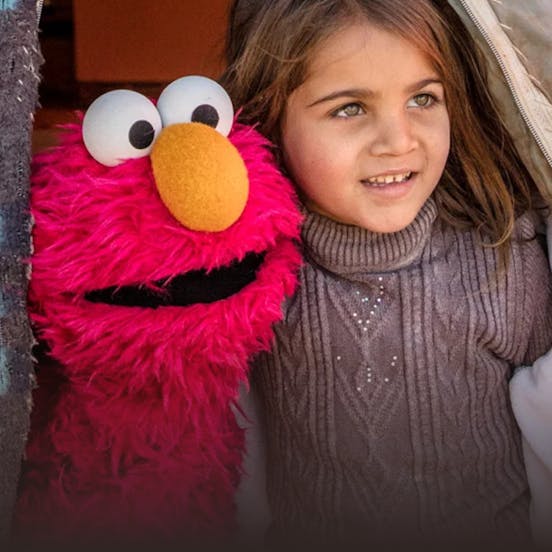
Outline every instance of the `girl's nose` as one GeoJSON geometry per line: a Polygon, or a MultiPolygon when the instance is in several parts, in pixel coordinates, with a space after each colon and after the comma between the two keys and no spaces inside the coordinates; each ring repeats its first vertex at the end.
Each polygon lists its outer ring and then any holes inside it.
{"type": "Polygon", "coordinates": [[[370,145],[370,153],[375,156],[398,156],[407,154],[416,147],[417,141],[413,132],[412,123],[409,118],[407,113],[392,114],[382,115],[378,117],[375,130],[370,145]]]}
{"type": "Polygon", "coordinates": [[[213,232],[225,230],[238,220],[244,209],[248,198],[249,186],[247,170],[240,154],[229,140],[211,127],[200,123],[184,123],[167,126],[160,134],[154,145],[151,156],[154,177],[160,197],[171,213],[182,225],[192,230],[213,232]]]}

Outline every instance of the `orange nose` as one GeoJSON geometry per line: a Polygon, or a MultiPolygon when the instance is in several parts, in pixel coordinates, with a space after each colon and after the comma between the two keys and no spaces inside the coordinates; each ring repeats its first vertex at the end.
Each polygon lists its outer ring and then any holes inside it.
{"type": "Polygon", "coordinates": [[[169,126],[162,131],[155,142],[151,155],[154,178],[160,197],[171,213],[181,224],[192,230],[213,232],[225,230],[238,220],[244,210],[249,192],[249,184],[246,167],[240,154],[230,141],[212,128],[202,123],[184,123],[169,126]]]}

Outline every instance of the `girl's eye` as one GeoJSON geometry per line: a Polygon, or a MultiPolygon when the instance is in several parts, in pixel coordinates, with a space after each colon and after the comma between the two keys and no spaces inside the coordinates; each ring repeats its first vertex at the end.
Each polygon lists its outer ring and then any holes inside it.
{"type": "Polygon", "coordinates": [[[408,107],[412,107],[425,108],[429,107],[435,103],[436,99],[433,95],[426,93],[421,93],[423,94],[418,94],[412,98],[409,102],[408,107]]]}
{"type": "Polygon", "coordinates": [[[335,117],[339,117],[343,118],[354,117],[363,114],[364,110],[360,104],[356,103],[352,103],[344,106],[333,112],[332,115],[335,117]]]}

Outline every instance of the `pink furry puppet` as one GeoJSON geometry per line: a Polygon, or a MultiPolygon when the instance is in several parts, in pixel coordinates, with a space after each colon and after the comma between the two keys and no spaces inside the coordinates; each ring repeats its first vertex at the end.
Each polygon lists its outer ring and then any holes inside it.
{"type": "Polygon", "coordinates": [[[247,380],[248,364],[254,354],[271,346],[272,324],[281,318],[281,302],[294,291],[300,258],[297,246],[300,218],[290,182],[278,171],[266,140],[253,128],[235,123],[230,99],[218,84],[202,77],[185,77],[168,85],[156,104],[136,92],[118,90],[103,95],[90,106],[81,124],[68,126],[61,145],[38,156],[33,165],[32,200],[34,252],[30,290],[30,314],[39,339],[47,344],[51,361],[38,366],[33,421],[18,503],[16,526],[19,534],[62,538],[172,537],[183,535],[223,534],[235,525],[234,493],[240,476],[244,439],[233,412],[240,382],[247,380]]]}

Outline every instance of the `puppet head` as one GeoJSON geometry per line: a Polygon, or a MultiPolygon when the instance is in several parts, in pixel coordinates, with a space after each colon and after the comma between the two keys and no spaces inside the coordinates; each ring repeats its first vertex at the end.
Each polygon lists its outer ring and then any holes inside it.
{"type": "Polygon", "coordinates": [[[271,324],[281,317],[281,302],[294,288],[299,259],[296,247],[300,218],[291,184],[276,168],[267,141],[252,128],[234,122],[231,102],[221,86],[203,77],[185,77],[170,84],[160,96],[157,105],[134,91],[113,91],[97,99],[85,114],[83,125],[70,125],[60,147],[39,156],[35,161],[32,194],[34,254],[30,295],[33,306],[32,316],[55,358],[87,377],[114,364],[127,367],[135,384],[144,378],[185,382],[184,372],[207,366],[246,367],[249,355],[270,345],[271,324]]]}

